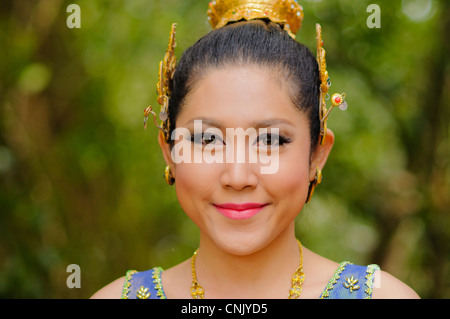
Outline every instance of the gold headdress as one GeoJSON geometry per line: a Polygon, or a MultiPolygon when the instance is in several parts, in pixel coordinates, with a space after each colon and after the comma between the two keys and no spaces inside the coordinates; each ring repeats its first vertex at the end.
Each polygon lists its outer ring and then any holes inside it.
{"type": "Polygon", "coordinates": [[[157,93],[158,95],[157,100],[161,107],[159,117],[162,122],[159,126],[156,121],[156,115],[153,111],[151,106],[147,107],[144,112],[144,130],[147,126],[148,116],[153,113],[153,120],[155,124],[163,133],[166,141],[169,141],[169,131],[168,108],[171,91],[170,92],[169,82],[172,78],[176,67],[176,60],[174,52],[176,45],[175,36],[177,23],[172,24],[169,42],[164,59],[160,61],[159,70],[159,80],[157,84],[157,93]]]}
{"type": "MultiPolygon", "coordinates": [[[[296,0],[216,0],[209,3],[209,8],[207,12],[209,22],[214,29],[222,27],[228,23],[242,20],[267,19],[279,24],[287,31],[290,36],[294,38],[301,25],[303,18],[303,10],[302,6],[298,4],[296,0]]],[[[170,37],[164,60],[160,62],[159,77],[159,81],[157,85],[158,102],[161,106],[159,117],[162,122],[158,125],[156,119],[156,115],[149,105],[144,112],[144,127],[145,129],[150,113],[153,114],[153,120],[156,125],[164,135],[166,141],[169,141],[169,131],[170,125],[168,117],[168,106],[171,93],[170,91],[169,82],[172,78],[176,67],[176,59],[174,54],[174,50],[176,46],[175,38],[176,28],[175,22],[171,29],[170,37]]],[[[325,53],[321,33],[321,26],[316,23],[317,57],[321,82],[320,89],[319,114],[320,118],[320,135],[319,139],[320,145],[324,144],[327,128],[327,119],[334,106],[338,106],[342,111],[348,107],[345,101],[345,93],[339,94],[334,94],[331,98],[332,105],[328,110],[326,106],[326,100],[329,99],[328,90],[331,84],[326,67],[325,53]]]]}
{"type": "Polygon", "coordinates": [[[328,73],[326,69],[326,61],[325,56],[326,52],[323,48],[323,42],[321,34],[321,26],[318,24],[316,24],[316,31],[317,53],[317,60],[319,67],[319,72],[321,84],[320,87],[319,112],[320,122],[320,132],[319,141],[320,145],[324,144],[327,131],[327,119],[331,111],[334,106],[339,106],[340,109],[345,111],[347,107],[347,103],[345,101],[345,93],[338,94],[338,93],[333,94],[331,98],[332,105],[327,111],[325,99],[329,98],[328,90],[331,85],[330,79],[328,73]]]}
{"type": "Polygon", "coordinates": [[[296,0],[216,0],[209,3],[209,8],[207,12],[209,21],[213,29],[217,29],[225,25],[230,22],[235,22],[240,20],[268,19],[283,26],[284,30],[286,30],[291,37],[295,38],[295,35],[301,26],[304,15],[302,6],[298,4],[296,0]]]}

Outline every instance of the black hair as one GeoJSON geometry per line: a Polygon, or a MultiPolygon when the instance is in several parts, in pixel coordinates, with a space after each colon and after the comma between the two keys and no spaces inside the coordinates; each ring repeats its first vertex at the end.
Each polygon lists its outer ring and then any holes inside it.
{"type": "Polygon", "coordinates": [[[236,22],[212,31],[200,39],[184,52],[176,68],[171,85],[172,94],[169,103],[169,120],[170,126],[169,137],[175,127],[177,117],[188,93],[196,82],[210,70],[229,66],[252,65],[267,67],[281,76],[287,84],[291,99],[294,105],[307,114],[309,120],[311,143],[311,150],[314,150],[318,143],[320,127],[319,116],[319,87],[320,83],[318,66],[316,58],[307,47],[295,40],[277,24],[267,20],[252,20],[236,22]]]}

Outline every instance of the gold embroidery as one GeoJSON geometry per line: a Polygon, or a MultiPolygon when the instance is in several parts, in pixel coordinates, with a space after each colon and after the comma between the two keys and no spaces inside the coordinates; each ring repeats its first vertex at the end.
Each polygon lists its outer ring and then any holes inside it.
{"type": "Polygon", "coordinates": [[[346,261],[341,263],[335,273],[330,280],[330,281],[327,285],[324,291],[320,297],[320,299],[324,299],[329,297],[330,295],[331,290],[335,289],[334,288],[334,286],[340,278],[340,274],[344,271],[345,267],[349,264],[352,264],[348,261],[346,261]]]}
{"type": "Polygon", "coordinates": [[[354,278],[354,276],[353,276],[346,278],[347,279],[343,282],[343,286],[351,291],[349,292],[351,293],[355,290],[357,290],[361,287],[357,285],[357,284],[359,280],[354,278]]]}
{"type": "Polygon", "coordinates": [[[157,291],[156,296],[157,296],[161,299],[166,299],[166,297],[164,293],[161,281],[161,279],[160,275],[163,270],[161,267],[155,267],[154,269],[153,267],[152,277],[154,285],[155,290],[157,291]]]}
{"type": "Polygon", "coordinates": [[[128,294],[130,289],[132,276],[138,271],[135,270],[128,270],[125,277],[125,281],[123,287],[121,299],[128,299],[128,294]]]}
{"type": "Polygon", "coordinates": [[[365,292],[367,296],[366,295],[365,299],[372,299],[373,288],[374,280],[374,273],[376,270],[380,270],[380,268],[379,266],[375,264],[372,264],[367,266],[366,274],[365,278],[367,279],[365,283],[366,287],[367,287],[364,292],[365,292]]]}
{"type": "Polygon", "coordinates": [[[138,299],[148,299],[150,297],[151,293],[147,292],[149,291],[149,288],[144,288],[144,286],[141,286],[139,290],[137,291],[136,295],[138,299]]]}

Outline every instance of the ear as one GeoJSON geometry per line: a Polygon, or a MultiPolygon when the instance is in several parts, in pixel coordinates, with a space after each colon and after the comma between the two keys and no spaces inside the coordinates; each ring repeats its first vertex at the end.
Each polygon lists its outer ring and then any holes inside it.
{"type": "Polygon", "coordinates": [[[326,162],[334,143],[335,137],[333,132],[328,128],[323,145],[319,144],[314,152],[311,156],[310,164],[309,181],[313,181],[315,177],[317,167],[322,170],[326,162]]]}
{"type": "Polygon", "coordinates": [[[166,165],[169,165],[171,169],[171,173],[174,178],[175,178],[175,166],[173,161],[172,161],[170,145],[166,141],[162,132],[160,131],[159,130],[158,138],[158,142],[163,154],[163,155],[166,165]]]}

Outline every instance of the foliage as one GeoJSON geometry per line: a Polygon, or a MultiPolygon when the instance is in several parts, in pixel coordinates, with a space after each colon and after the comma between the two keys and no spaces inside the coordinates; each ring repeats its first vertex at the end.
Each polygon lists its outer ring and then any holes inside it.
{"type": "MultiPolygon", "coordinates": [[[[81,7],[81,29],[68,29],[66,7],[73,1],[53,0],[29,1],[1,1],[0,13],[0,298],[87,298],[98,289],[132,269],[144,270],[157,265],[167,268],[189,257],[197,246],[198,232],[179,207],[174,190],[165,184],[163,176],[164,163],[156,139],[157,131],[153,127],[143,132],[143,110],[149,104],[156,105],[155,87],[159,62],[166,48],[171,22],[177,22],[177,56],[209,30],[206,18],[207,1],[189,0],[75,1],[81,7]],[[68,289],[66,284],[68,264],[79,264],[82,272],[81,289],[68,289]]],[[[328,124],[338,138],[324,172],[324,181],[315,192],[313,200],[297,218],[297,232],[307,247],[335,261],[348,259],[361,264],[375,263],[412,287],[424,298],[450,298],[448,267],[450,173],[449,168],[449,61],[450,5],[448,1],[426,0],[386,1],[335,0],[331,1],[303,1],[305,20],[297,39],[315,51],[315,22],[322,25],[333,92],[346,92],[349,109],[345,112],[333,111],[328,124]],[[366,24],[367,7],[372,2],[381,7],[381,28],[369,29],[366,24]]]]}

